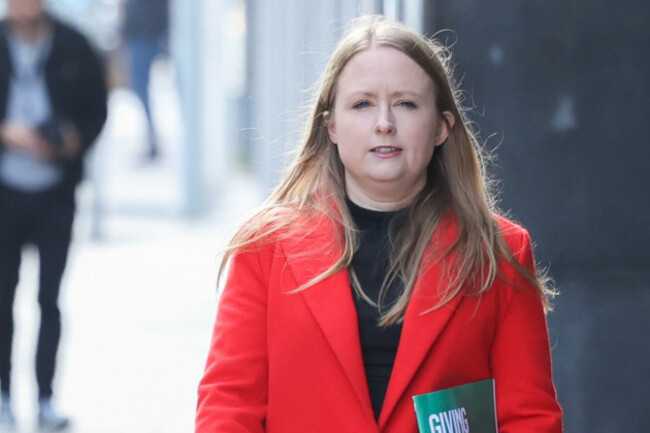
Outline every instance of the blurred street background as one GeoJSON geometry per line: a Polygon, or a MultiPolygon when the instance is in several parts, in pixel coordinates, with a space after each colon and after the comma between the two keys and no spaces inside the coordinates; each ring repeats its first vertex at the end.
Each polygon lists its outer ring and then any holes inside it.
{"type": "MultiPolygon", "coordinates": [[[[386,13],[425,33],[435,34],[452,46],[457,71],[486,145],[499,153],[491,172],[502,181],[502,207],[531,231],[539,263],[549,266],[562,295],[555,300],[556,311],[549,315],[555,376],[567,432],[645,431],[650,423],[648,410],[650,373],[650,231],[647,227],[650,212],[649,129],[650,3],[644,0],[552,2],[506,0],[498,3],[443,0],[170,0],[168,45],[152,66],[150,84],[152,117],[159,149],[155,159],[146,154],[147,126],[144,108],[129,85],[122,25],[126,0],[50,0],[48,8],[89,36],[105,61],[111,90],[108,121],[87,162],[87,177],[78,190],[78,211],[70,260],[62,288],[63,336],[55,385],[57,405],[74,419],[71,431],[82,433],[171,433],[192,431],[197,386],[206,356],[217,303],[216,276],[220,253],[239,221],[259,204],[276,182],[298,133],[300,108],[348,20],[362,13],[386,13]]],[[[25,252],[15,309],[14,407],[22,432],[32,430],[37,409],[33,357],[38,323],[36,253],[28,248],[25,252]]]]}

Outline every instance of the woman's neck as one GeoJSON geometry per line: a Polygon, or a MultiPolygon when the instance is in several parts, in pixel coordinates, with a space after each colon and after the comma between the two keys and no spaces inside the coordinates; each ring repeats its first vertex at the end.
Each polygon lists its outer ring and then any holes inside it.
{"type": "Polygon", "coordinates": [[[393,211],[405,208],[413,202],[419,191],[409,195],[397,195],[391,196],[387,195],[383,196],[371,196],[367,194],[360,194],[353,188],[347,188],[347,196],[350,201],[360,207],[367,209],[379,211],[393,211]]]}
{"type": "Polygon", "coordinates": [[[420,178],[415,181],[405,182],[368,182],[363,185],[346,175],[345,180],[345,187],[347,196],[351,201],[357,205],[367,209],[381,211],[392,211],[402,209],[408,207],[415,199],[420,192],[425,187],[426,181],[426,177],[420,178]]]}

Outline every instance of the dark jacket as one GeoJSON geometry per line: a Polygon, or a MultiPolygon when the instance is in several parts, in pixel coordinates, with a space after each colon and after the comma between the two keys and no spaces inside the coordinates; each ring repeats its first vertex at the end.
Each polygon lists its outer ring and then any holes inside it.
{"type": "MultiPolygon", "coordinates": [[[[82,177],[83,157],[101,131],[107,116],[107,90],[103,65],[99,58],[91,48],[87,39],[74,29],[52,18],[53,26],[53,38],[51,50],[45,64],[45,78],[53,113],[70,122],[78,129],[81,139],[81,151],[74,160],[63,163],[64,175],[63,186],[73,190],[82,177]]],[[[10,80],[13,70],[7,41],[8,23],[4,19],[0,24],[0,122],[5,120],[10,80]]],[[[0,153],[4,146],[0,140],[0,153]]]]}

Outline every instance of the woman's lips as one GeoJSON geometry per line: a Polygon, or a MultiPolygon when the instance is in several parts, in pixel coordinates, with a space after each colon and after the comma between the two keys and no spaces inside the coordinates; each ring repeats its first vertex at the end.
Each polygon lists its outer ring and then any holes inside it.
{"type": "Polygon", "coordinates": [[[402,149],[398,147],[388,146],[377,146],[379,147],[372,148],[371,151],[373,153],[377,156],[382,157],[392,157],[398,155],[402,150],[402,149]]]}

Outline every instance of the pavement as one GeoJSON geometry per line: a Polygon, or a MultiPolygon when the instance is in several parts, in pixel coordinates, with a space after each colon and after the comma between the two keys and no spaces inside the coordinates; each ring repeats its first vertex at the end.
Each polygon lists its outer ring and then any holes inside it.
{"type": "MultiPolygon", "coordinates": [[[[55,406],[72,418],[71,433],[176,433],[193,431],[197,386],[204,366],[217,304],[216,278],[220,255],[239,220],[264,198],[254,180],[244,174],[236,174],[214,203],[215,207],[199,218],[183,218],[180,182],[181,123],[171,70],[159,64],[153,79],[154,114],[162,140],[162,157],[154,162],[144,162],[144,115],[138,100],[126,89],[115,89],[110,95],[109,118],[90,161],[90,178],[80,187],[74,239],[63,284],[60,304],[63,314],[63,333],[55,382],[55,406]]],[[[13,365],[13,406],[18,424],[17,432],[35,432],[37,412],[34,355],[39,316],[36,299],[38,259],[35,250],[28,248],[25,252],[14,312],[16,322],[13,365]]]]}

